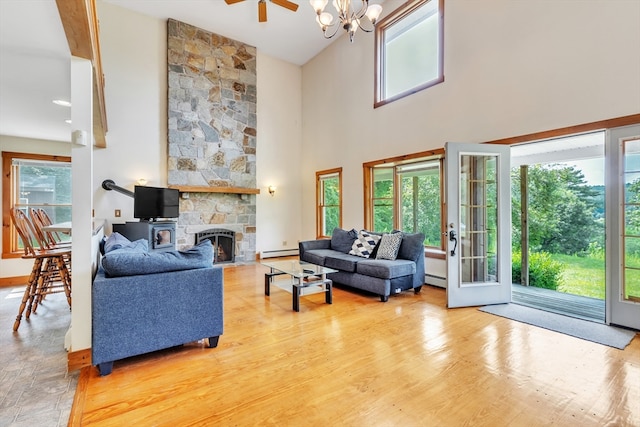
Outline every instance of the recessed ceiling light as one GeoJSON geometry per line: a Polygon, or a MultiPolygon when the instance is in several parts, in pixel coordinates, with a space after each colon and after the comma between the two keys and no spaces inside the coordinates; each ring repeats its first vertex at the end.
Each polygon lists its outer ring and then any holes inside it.
{"type": "Polygon", "coordinates": [[[66,118],[65,123],[70,124],[72,123],[71,119],[67,119],[66,118]]]}
{"type": "Polygon", "coordinates": [[[53,100],[53,103],[57,105],[68,107],[71,107],[72,104],[69,101],[56,99],[57,100],[53,100]]]}

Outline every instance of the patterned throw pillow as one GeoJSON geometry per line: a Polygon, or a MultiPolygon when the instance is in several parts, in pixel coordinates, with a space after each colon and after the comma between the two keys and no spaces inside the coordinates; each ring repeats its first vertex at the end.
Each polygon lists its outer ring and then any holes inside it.
{"type": "Polygon", "coordinates": [[[402,242],[403,236],[403,232],[397,232],[390,234],[383,234],[378,247],[376,258],[377,259],[395,260],[397,258],[398,252],[402,242]]]}
{"type": "Polygon", "coordinates": [[[370,257],[371,253],[379,241],[381,236],[369,233],[363,230],[358,232],[358,236],[353,243],[352,248],[349,254],[358,256],[366,258],[370,257]]]}

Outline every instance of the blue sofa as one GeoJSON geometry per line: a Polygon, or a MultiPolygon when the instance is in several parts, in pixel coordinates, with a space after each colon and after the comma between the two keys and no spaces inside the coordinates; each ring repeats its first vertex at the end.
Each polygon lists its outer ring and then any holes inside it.
{"type": "Polygon", "coordinates": [[[147,252],[142,249],[125,248],[105,254],[102,260],[102,265],[93,281],[92,294],[92,364],[98,367],[100,375],[107,375],[111,373],[114,361],[207,338],[209,347],[216,347],[223,332],[223,269],[212,265],[213,250],[210,243],[201,246],[184,252],[177,251],[159,253],[147,252]],[[153,267],[157,271],[160,261],[163,269],[175,269],[156,273],[147,272],[153,267]],[[109,271],[116,274],[109,277],[109,271]],[[123,266],[129,266],[128,272],[123,266]],[[128,274],[141,272],[145,274],[128,274]]]}
{"type": "MultiPolygon", "coordinates": [[[[425,279],[424,254],[424,234],[420,233],[410,234],[403,234],[396,256],[388,259],[380,259],[374,248],[371,254],[364,256],[359,256],[351,254],[354,241],[358,233],[354,230],[347,231],[337,228],[333,232],[331,239],[320,239],[299,242],[299,254],[300,260],[338,270],[339,271],[327,275],[333,282],[377,294],[382,302],[387,302],[389,296],[412,288],[416,294],[420,291],[425,279]]],[[[382,235],[382,233],[368,233],[382,235]]]]}

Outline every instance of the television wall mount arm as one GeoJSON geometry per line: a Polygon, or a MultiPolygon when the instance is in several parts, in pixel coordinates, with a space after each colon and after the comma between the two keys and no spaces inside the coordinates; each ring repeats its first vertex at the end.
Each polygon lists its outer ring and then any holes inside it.
{"type": "Polygon", "coordinates": [[[102,182],[102,188],[106,190],[114,190],[130,197],[134,198],[134,193],[128,190],[117,185],[116,185],[114,181],[109,179],[107,179],[102,182]]]}

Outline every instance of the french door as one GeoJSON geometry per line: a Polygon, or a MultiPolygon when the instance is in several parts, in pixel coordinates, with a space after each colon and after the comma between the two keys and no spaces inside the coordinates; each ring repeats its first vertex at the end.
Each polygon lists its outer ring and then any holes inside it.
{"type": "Polygon", "coordinates": [[[606,199],[607,221],[606,229],[607,261],[606,323],[626,326],[640,330],[640,126],[636,125],[611,129],[607,131],[605,148],[606,166],[606,183],[607,195],[606,199]]]}
{"type": "Polygon", "coordinates": [[[511,302],[511,210],[510,187],[510,148],[506,146],[489,144],[446,143],[445,148],[445,165],[446,175],[445,192],[447,211],[447,303],[449,308],[511,302]]]}

